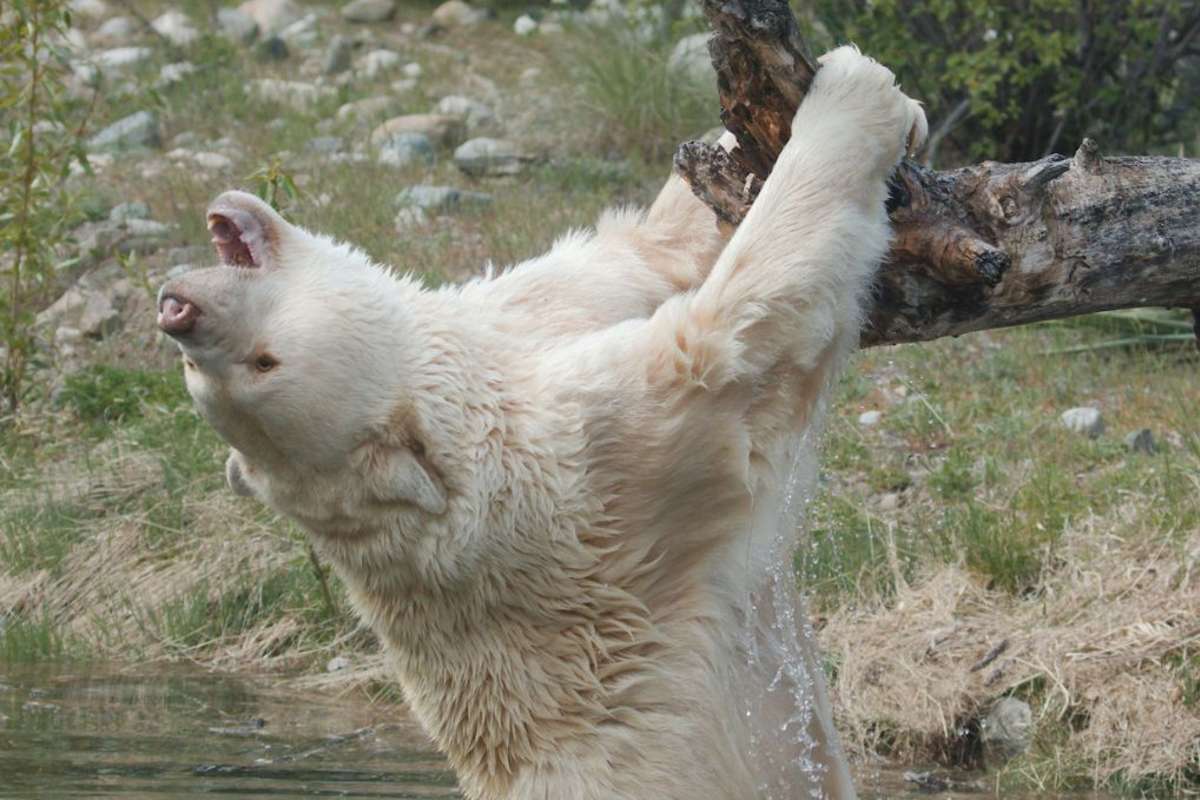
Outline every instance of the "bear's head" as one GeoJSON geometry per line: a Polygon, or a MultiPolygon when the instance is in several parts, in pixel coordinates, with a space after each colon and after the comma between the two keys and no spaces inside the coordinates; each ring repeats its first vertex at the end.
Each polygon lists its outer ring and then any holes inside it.
{"type": "Polygon", "coordinates": [[[292,225],[257,197],[241,192],[225,192],[208,209],[207,223],[222,264],[188,272],[164,284],[158,296],[158,325],[182,350],[187,387],[200,413],[233,448],[226,475],[235,492],[251,495],[315,525],[368,506],[381,510],[400,505],[429,514],[442,514],[446,507],[445,489],[427,460],[415,426],[410,385],[415,366],[411,322],[405,314],[404,292],[413,287],[370,262],[363,253],[292,225]]]}

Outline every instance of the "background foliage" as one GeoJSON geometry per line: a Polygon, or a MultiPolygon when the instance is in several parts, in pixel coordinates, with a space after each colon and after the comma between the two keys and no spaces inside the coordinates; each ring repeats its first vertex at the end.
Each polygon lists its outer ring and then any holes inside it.
{"type": "Polygon", "coordinates": [[[1200,4],[1191,0],[1020,0],[998,3],[987,0],[814,0],[807,18],[815,24],[814,44],[853,41],[899,73],[908,91],[925,102],[935,133],[931,143],[939,164],[982,159],[1031,160],[1052,152],[1071,152],[1085,135],[1094,137],[1106,152],[1190,151],[1194,144],[1198,93],[1197,54],[1200,50],[1200,4]]]}

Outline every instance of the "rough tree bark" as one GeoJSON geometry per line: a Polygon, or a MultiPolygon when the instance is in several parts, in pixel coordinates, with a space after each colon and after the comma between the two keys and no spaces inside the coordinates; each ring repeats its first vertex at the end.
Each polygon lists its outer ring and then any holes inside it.
{"type": "MultiPolygon", "coordinates": [[[[880,276],[876,303],[861,336],[865,346],[915,341],[1120,308],[1151,306],[1193,308],[1200,336],[1200,160],[1152,157],[1103,158],[1094,143],[1086,139],[1072,158],[1054,155],[1035,162],[1012,164],[989,162],[942,173],[905,160],[892,180],[889,209],[896,237],[880,276]]],[[[817,69],[785,0],[700,0],[714,32],[709,48],[717,72],[723,124],[739,141],[733,152],[698,142],[683,143],[675,155],[676,170],[725,223],[736,225],[745,215],[790,134],[790,123],[817,69]]]]}

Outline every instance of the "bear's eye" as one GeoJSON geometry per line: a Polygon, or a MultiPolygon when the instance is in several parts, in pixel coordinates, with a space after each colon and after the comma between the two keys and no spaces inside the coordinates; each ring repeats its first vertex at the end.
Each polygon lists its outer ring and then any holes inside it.
{"type": "Polygon", "coordinates": [[[270,371],[277,367],[280,362],[269,354],[262,354],[255,359],[254,366],[257,372],[261,373],[265,373],[270,371]]]}

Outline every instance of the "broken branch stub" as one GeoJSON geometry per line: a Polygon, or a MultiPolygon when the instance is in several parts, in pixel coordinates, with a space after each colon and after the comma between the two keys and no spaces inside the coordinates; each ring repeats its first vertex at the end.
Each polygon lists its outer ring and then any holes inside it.
{"type": "MultiPolygon", "coordinates": [[[[879,277],[876,300],[861,338],[865,346],[914,341],[1113,309],[1146,306],[1200,308],[1200,180],[1200,163],[1183,158],[1103,158],[1094,142],[1086,139],[1073,158],[1051,156],[1032,163],[1006,164],[990,162],[941,173],[904,160],[892,180],[888,206],[895,233],[892,249],[879,277]]],[[[725,225],[742,221],[790,134],[790,123],[817,70],[784,0],[701,0],[714,33],[709,49],[717,74],[723,121],[738,143],[729,154],[719,146],[690,142],[679,147],[675,168],[725,225]]]]}

